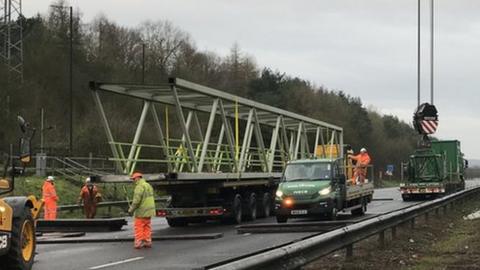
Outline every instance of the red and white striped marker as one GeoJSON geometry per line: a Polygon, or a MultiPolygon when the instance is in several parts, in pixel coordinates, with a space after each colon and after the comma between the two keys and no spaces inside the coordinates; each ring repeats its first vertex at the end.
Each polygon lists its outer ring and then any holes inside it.
{"type": "Polygon", "coordinates": [[[422,120],[421,122],[422,130],[423,130],[425,134],[432,134],[436,132],[438,125],[438,120],[422,120]]]}

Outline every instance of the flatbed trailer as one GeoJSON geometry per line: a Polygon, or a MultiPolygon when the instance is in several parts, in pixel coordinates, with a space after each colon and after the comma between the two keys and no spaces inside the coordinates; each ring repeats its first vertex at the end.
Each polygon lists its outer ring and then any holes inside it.
{"type": "Polygon", "coordinates": [[[342,154],[343,138],[343,131],[340,127],[321,121],[240,97],[221,91],[177,78],[170,78],[168,83],[155,85],[129,84],[119,84],[91,82],[90,87],[113,156],[109,159],[115,162],[116,174],[97,177],[100,182],[128,182],[128,175],[137,170],[140,165],[146,178],[159,193],[170,195],[168,208],[157,208],[157,216],[166,217],[170,226],[184,226],[189,223],[211,219],[219,219],[239,224],[244,219],[252,220],[259,216],[267,216],[271,214],[274,202],[274,194],[286,163],[291,160],[312,157],[318,145],[338,147],[338,152],[342,154]],[[102,99],[116,105],[118,95],[140,101],[142,105],[141,112],[135,134],[130,142],[119,142],[115,140],[102,99]],[[140,141],[147,124],[149,132],[153,132],[158,140],[158,145],[147,144],[140,141]],[[152,150],[157,154],[152,157],[152,150]],[[150,123],[147,116],[150,112],[150,123]],[[172,121],[171,115],[176,116],[172,121]]]}

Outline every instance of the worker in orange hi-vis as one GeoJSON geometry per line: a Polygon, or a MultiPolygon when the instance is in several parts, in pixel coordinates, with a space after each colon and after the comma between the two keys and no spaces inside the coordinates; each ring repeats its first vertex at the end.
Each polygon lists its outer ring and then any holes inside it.
{"type": "Polygon", "coordinates": [[[356,161],[356,166],[354,171],[353,178],[352,180],[353,184],[357,184],[364,183],[366,178],[367,166],[371,163],[371,159],[365,148],[361,148],[360,153],[361,154],[355,155],[348,155],[348,159],[349,158],[356,161]]]}
{"type": "Polygon", "coordinates": [[[55,220],[57,215],[57,203],[58,199],[55,188],[54,181],[54,177],[52,176],[48,176],[44,183],[42,187],[42,197],[44,201],[44,219],[47,220],[55,220]]]}
{"type": "Polygon", "coordinates": [[[95,218],[96,213],[97,203],[101,201],[101,195],[96,185],[94,185],[91,181],[90,177],[85,178],[85,184],[82,188],[79,195],[78,204],[81,205],[83,201],[85,216],[87,219],[91,219],[95,218]]]}
{"type": "Polygon", "coordinates": [[[135,184],[134,194],[133,199],[128,211],[131,215],[133,213],[135,219],[134,224],[135,235],[134,248],[139,249],[143,247],[147,248],[151,248],[152,244],[151,231],[151,217],[155,216],[155,207],[154,192],[152,187],[143,177],[142,173],[138,172],[134,172],[131,177],[135,184]]]}

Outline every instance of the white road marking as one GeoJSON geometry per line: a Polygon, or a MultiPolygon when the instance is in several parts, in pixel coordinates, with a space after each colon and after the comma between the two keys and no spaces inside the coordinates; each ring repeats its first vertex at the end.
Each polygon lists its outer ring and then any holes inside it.
{"type": "Polygon", "coordinates": [[[145,258],[143,257],[135,257],[133,258],[132,258],[120,261],[110,263],[102,265],[96,266],[89,268],[91,270],[100,269],[112,266],[121,264],[130,262],[140,260],[145,258]]]}

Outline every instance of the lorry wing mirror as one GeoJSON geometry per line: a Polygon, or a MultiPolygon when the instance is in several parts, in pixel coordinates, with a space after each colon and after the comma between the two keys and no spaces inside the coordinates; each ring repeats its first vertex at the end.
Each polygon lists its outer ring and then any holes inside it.
{"type": "Polygon", "coordinates": [[[469,166],[469,164],[468,160],[465,160],[465,168],[468,168],[469,166]]]}

